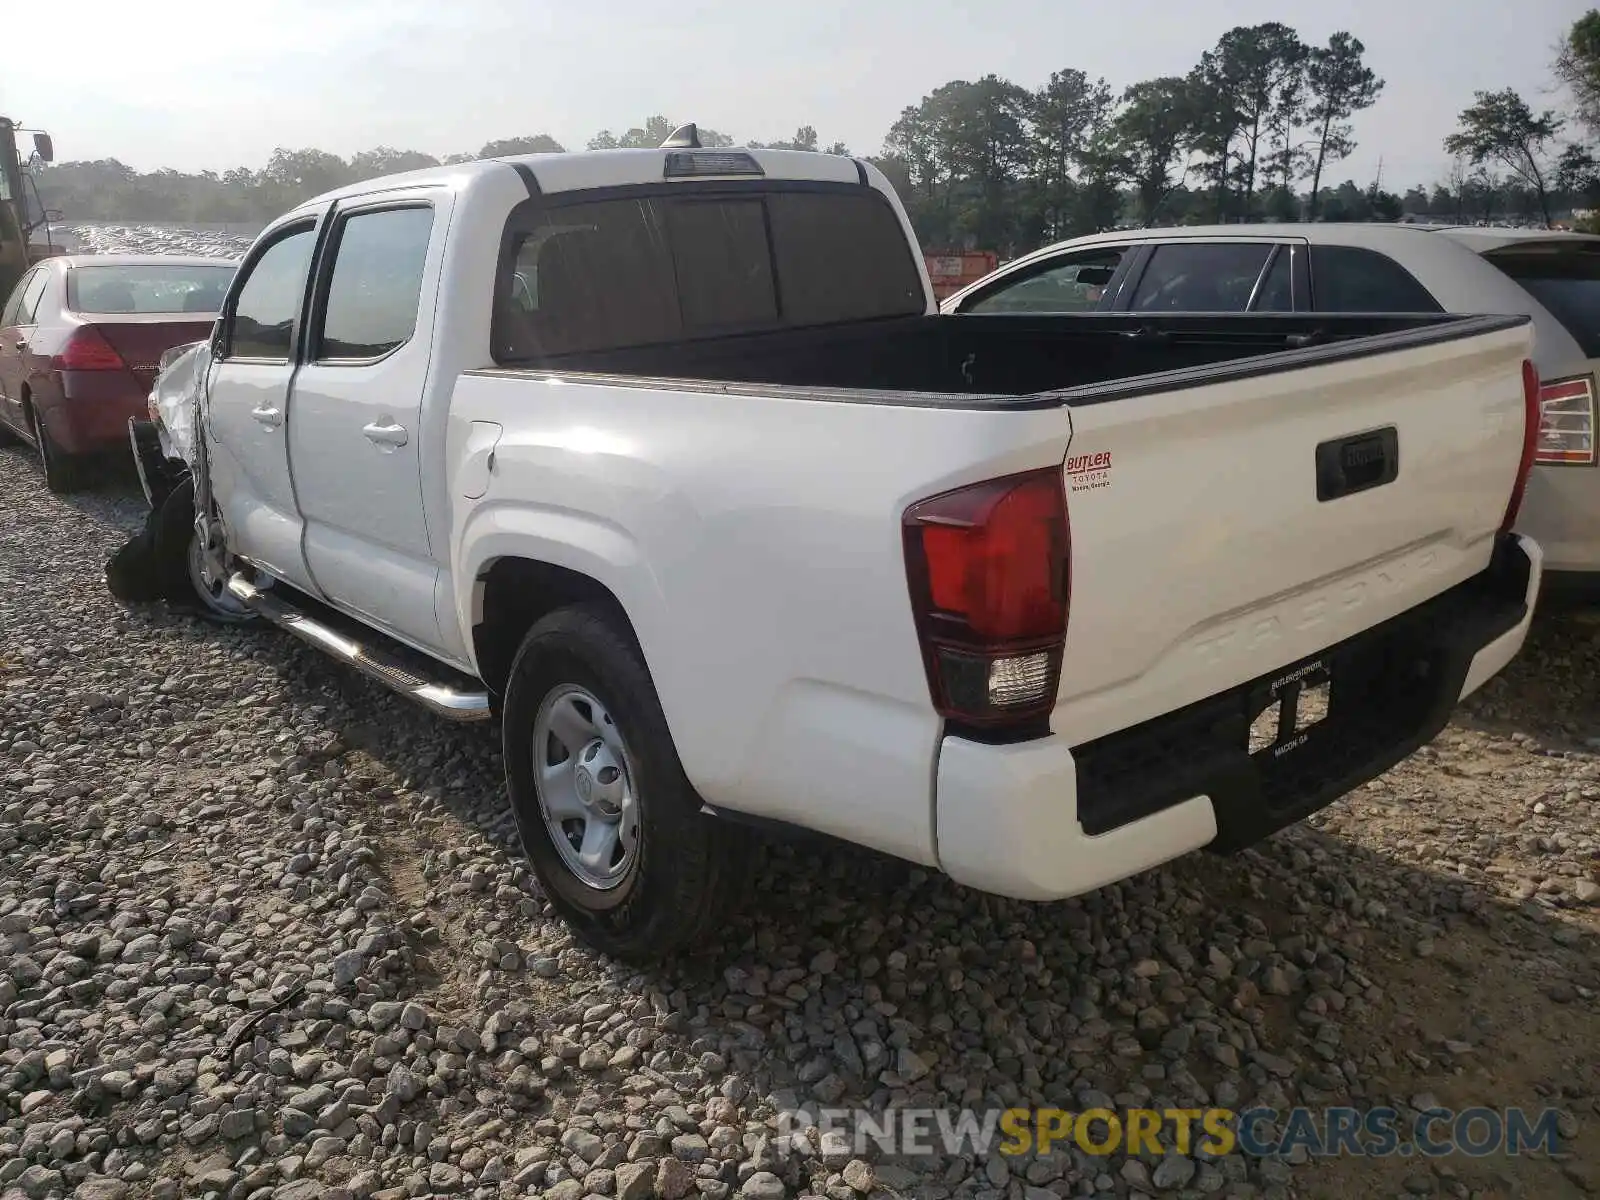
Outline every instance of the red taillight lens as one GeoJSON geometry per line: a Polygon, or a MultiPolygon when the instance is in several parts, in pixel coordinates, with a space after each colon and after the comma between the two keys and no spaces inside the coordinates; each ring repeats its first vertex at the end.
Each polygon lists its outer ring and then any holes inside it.
{"type": "Polygon", "coordinates": [[[1522,375],[1524,398],[1524,431],[1522,452],[1510,499],[1501,526],[1502,532],[1510,532],[1518,517],[1528,478],[1535,460],[1541,423],[1540,396],[1540,385],[1537,372],[1531,361],[1525,359],[1522,364],[1522,375]]]}
{"type": "Polygon", "coordinates": [[[1594,465],[1596,461],[1595,437],[1596,403],[1594,379],[1592,375],[1541,383],[1539,390],[1539,422],[1535,461],[1539,464],[1566,465],[1594,465]]]}
{"type": "Polygon", "coordinates": [[[945,717],[978,725],[1010,724],[1047,715],[1054,705],[1068,620],[1070,541],[1065,495],[1059,467],[995,479],[931,497],[907,508],[903,528],[911,596],[934,704],[945,717]]]}
{"type": "Polygon", "coordinates": [[[72,334],[52,360],[53,367],[58,370],[91,371],[118,370],[126,369],[126,363],[100,331],[92,326],[80,326],[72,334]]]}

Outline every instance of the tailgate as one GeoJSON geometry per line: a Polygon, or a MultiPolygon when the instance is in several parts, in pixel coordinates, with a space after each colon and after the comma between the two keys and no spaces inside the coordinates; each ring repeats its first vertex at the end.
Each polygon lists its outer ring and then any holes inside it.
{"type": "Polygon", "coordinates": [[[1526,319],[1491,317],[1212,368],[1197,384],[1194,371],[1128,381],[1073,400],[1071,440],[1066,465],[1072,548],[1070,619],[1054,726],[1076,744],[1201,699],[1305,658],[1403,612],[1487,568],[1520,462],[1525,412],[1521,368],[1533,340],[1526,319]]]}

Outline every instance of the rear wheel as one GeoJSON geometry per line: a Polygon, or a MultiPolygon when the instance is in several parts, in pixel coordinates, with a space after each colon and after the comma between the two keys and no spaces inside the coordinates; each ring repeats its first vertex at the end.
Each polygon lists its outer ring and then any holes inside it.
{"type": "Polygon", "coordinates": [[[46,486],[53,493],[66,494],[75,490],[78,485],[78,465],[75,459],[54,444],[35,407],[29,405],[28,411],[30,426],[42,464],[46,486]]]}
{"type": "Polygon", "coordinates": [[[505,697],[503,736],[508,785],[522,842],[550,902],[583,942],[618,959],[642,964],[698,947],[713,939],[739,881],[744,831],[707,815],[683,772],[652,682],[636,646],[604,613],[589,607],[560,610],[538,622],[526,636],[512,666],[505,697]]]}

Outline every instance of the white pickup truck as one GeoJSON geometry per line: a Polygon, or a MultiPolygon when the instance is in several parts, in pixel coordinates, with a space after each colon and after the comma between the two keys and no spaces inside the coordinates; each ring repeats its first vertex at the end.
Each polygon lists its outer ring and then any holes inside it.
{"type": "MultiPolygon", "coordinates": [[[[623,959],[650,959],[707,935],[741,872],[745,825],[802,826],[929,866],[980,890],[1040,901],[1084,892],[1199,848],[1236,849],[1298,819],[1387,768],[1437,733],[1456,704],[1518,653],[1540,582],[1540,549],[1510,531],[1531,461],[1530,331],[1526,316],[940,316],[909,223],[883,175],[861,160],[803,152],[700,150],[691,129],[662,148],[483,161],[365,182],[306,203],[265,230],[242,264],[212,339],[188,356],[202,435],[193,442],[196,569],[218,604],[268,619],[447,717],[501,719],[511,804],[547,896],[585,941],[623,959]]],[[[166,468],[144,429],[135,433],[152,480],[166,468]]]]}

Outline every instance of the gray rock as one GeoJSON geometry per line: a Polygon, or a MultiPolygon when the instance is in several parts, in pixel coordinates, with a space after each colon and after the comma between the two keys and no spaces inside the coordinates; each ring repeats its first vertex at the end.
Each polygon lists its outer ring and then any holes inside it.
{"type": "Polygon", "coordinates": [[[1147,1166],[1141,1161],[1137,1159],[1128,1159],[1123,1164],[1119,1174],[1121,1179],[1131,1187],[1147,1193],[1153,1191],[1154,1186],[1147,1166]]]}
{"type": "Polygon", "coordinates": [[[863,1159],[852,1159],[844,1168],[842,1173],[845,1184],[858,1193],[864,1195],[871,1192],[876,1182],[872,1166],[863,1159]]]}
{"type": "Polygon", "coordinates": [[[162,950],[160,939],[154,934],[144,934],[129,941],[123,948],[120,956],[123,962],[138,963],[149,963],[160,957],[162,950]]]}
{"type": "Polygon", "coordinates": [[[397,1002],[383,1001],[376,1001],[367,1010],[368,1021],[374,1029],[381,1031],[389,1029],[399,1021],[405,1006],[397,1002]]]}
{"type": "Polygon", "coordinates": [[[562,1145],[588,1163],[593,1164],[600,1156],[604,1149],[603,1140],[592,1132],[579,1128],[570,1128],[562,1136],[561,1141],[562,1145]]]}
{"type": "Polygon", "coordinates": [[[748,1200],[783,1200],[786,1194],[786,1189],[782,1180],[775,1174],[769,1171],[758,1171],[751,1175],[740,1188],[740,1195],[748,1200]]]}
{"type": "Polygon", "coordinates": [[[1174,1190],[1186,1187],[1194,1176],[1197,1168],[1193,1160],[1185,1156],[1170,1152],[1156,1166],[1151,1176],[1152,1184],[1159,1190],[1174,1190]]]}
{"type": "Polygon", "coordinates": [[[423,1092],[423,1083],[405,1066],[396,1064],[389,1073],[385,1085],[387,1093],[403,1103],[408,1103],[423,1092]]]}
{"type": "Polygon", "coordinates": [[[694,1186],[695,1178],[694,1171],[679,1158],[669,1157],[661,1160],[658,1165],[655,1183],[655,1191],[660,1200],[682,1200],[694,1186]]]}
{"type": "Polygon", "coordinates": [[[671,1152],[676,1158],[689,1162],[699,1162],[704,1160],[709,1152],[707,1140],[699,1134],[681,1134],[674,1137],[671,1142],[671,1152]]]}
{"type": "Polygon", "coordinates": [[[656,1168],[654,1162],[640,1161],[619,1163],[614,1169],[615,1193],[618,1200],[648,1200],[653,1194],[656,1177],[656,1168]]]}

